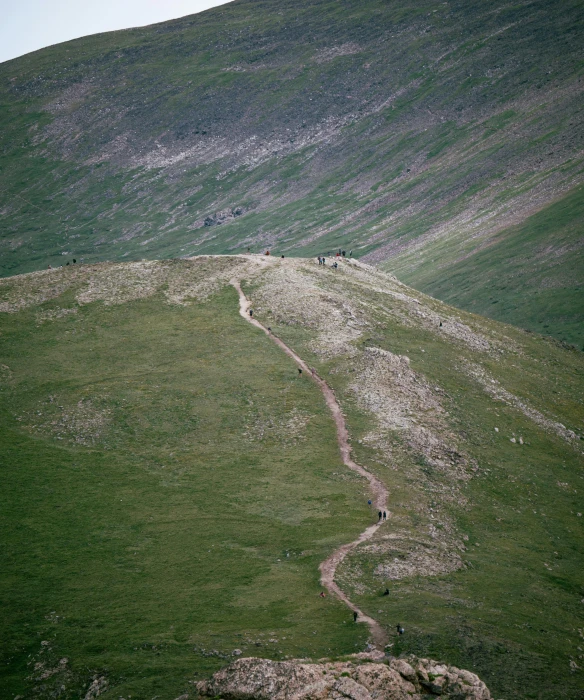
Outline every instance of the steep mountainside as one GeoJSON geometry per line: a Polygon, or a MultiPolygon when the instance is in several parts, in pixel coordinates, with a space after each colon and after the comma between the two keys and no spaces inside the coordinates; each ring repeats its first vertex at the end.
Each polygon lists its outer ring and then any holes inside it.
{"type": "Polygon", "coordinates": [[[494,5],[476,0],[238,0],[202,14],[145,28],[93,36],[43,50],[0,65],[2,270],[5,275],[54,265],[72,257],[96,261],[239,252],[264,246],[308,256],[342,247],[397,274],[404,281],[489,313],[494,309],[484,301],[492,280],[515,276],[515,265],[537,273],[511,291],[497,287],[498,316],[576,342],[582,342],[581,273],[565,276],[560,260],[582,268],[582,218],[564,229],[559,243],[553,216],[535,237],[520,224],[547,205],[562,207],[563,197],[580,197],[583,162],[582,58],[584,7],[579,0],[502,0],[494,5]],[[538,304],[547,309],[545,321],[513,301],[515,292],[525,296],[534,286],[538,304]],[[481,291],[466,292],[481,267],[481,291]],[[459,282],[454,291],[443,284],[453,274],[459,282]],[[568,288],[560,301],[555,289],[568,288]]]}
{"type": "MultiPolygon", "coordinates": [[[[445,677],[449,665],[478,674],[496,698],[579,700],[582,696],[584,615],[581,556],[583,541],[584,354],[561,344],[448,306],[359,261],[341,261],[337,270],[312,260],[258,256],[218,256],[176,260],[68,266],[0,280],[0,500],[1,696],[74,699],[102,690],[104,698],[176,698],[237,657],[337,659],[366,649],[369,631],[333,593],[320,597],[319,566],[366,529],[372,536],[354,547],[336,569],[335,581],[345,596],[383,630],[392,655],[435,659],[446,665],[412,679],[450,690],[459,680],[445,677]],[[309,367],[332,388],[346,423],[352,459],[388,487],[387,520],[379,522],[369,483],[342,461],[330,410],[309,367]],[[271,331],[266,333],[240,317],[237,283],[252,303],[253,317],[271,331]],[[285,341],[307,364],[303,374],[273,339],[285,341]]],[[[329,686],[363,680],[352,666],[324,679],[329,686]]]]}

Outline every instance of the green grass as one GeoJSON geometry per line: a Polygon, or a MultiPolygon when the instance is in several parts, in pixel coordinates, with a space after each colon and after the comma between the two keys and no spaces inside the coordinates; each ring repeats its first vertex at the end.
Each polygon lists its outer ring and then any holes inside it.
{"type": "Polygon", "coordinates": [[[548,334],[584,349],[584,287],[581,273],[584,263],[582,240],[584,215],[584,188],[580,186],[558,201],[530,217],[521,224],[498,233],[484,249],[464,261],[444,266],[439,275],[427,268],[414,275],[414,282],[427,292],[456,306],[542,334],[548,334]]]}
{"type": "Polygon", "coordinates": [[[0,396],[2,472],[1,511],[2,697],[46,693],[65,682],[65,697],[80,697],[95,673],[105,674],[114,688],[103,697],[174,697],[190,690],[189,682],[222,666],[233,650],[276,658],[350,653],[362,649],[367,630],[351,624],[346,608],[332,599],[318,597],[318,564],[337,544],[352,539],[369,519],[361,483],[347,474],[340,461],[332,422],[319,390],[307,379],[298,378],[294,365],[261,334],[238,318],[236,293],[230,287],[203,303],[171,307],[159,296],[115,306],[95,302],[66,317],[40,322],[36,313],[75,304],[71,291],[44,306],[3,316],[0,357],[3,370],[0,396]],[[43,661],[52,669],[63,656],[69,659],[70,674],[34,682],[31,663],[43,661]]]}

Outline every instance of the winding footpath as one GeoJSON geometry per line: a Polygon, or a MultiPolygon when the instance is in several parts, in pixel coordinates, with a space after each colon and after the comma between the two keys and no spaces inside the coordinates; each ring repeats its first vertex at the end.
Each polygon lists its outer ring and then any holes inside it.
{"type": "MultiPolygon", "coordinates": [[[[321,390],[335,422],[338,442],[343,463],[350,469],[367,479],[371,488],[373,505],[377,511],[387,511],[388,490],[381,481],[352,459],[345,420],[333,391],[324,380],[311,370],[299,356],[280,339],[249,314],[251,302],[247,299],[238,280],[232,279],[231,283],[239,295],[239,312],[244,319],[262,331],[291,358],[295,361],[298,366],[312,378],[321,390]]],[[[388,640],[388,635],[378,622],[364,613],[347,597],[334,580],[337,568],[351,550],[361,543],[371,539],[382,523],[377,523],[368,527],[357,539],[338,548],[320,565],[321,579],[322,584],[330,593],[335,595],[358,615],[357,621],[368,623],[374,646],[383,652],[388,640]]]]}

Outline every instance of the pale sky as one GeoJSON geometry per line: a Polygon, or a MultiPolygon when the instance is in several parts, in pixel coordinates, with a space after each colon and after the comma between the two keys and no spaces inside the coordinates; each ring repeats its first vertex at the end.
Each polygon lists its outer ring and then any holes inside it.
{"type": "Polygon", "coordinates": [[[146,25],[193,14],[218,5],[225,4],[229,0],[0,0],[0,63],[41,48],[91,34],[146,25]]]}

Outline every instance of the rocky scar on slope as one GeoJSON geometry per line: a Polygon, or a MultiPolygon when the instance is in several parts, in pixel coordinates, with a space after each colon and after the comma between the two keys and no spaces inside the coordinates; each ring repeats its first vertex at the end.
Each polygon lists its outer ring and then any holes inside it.
{"type": "Polygon", "coordinates": [[[426,659],[409,656],[405,658],[392,658],[389,663],[348,661],[341,662],[305,663],[298,661],[275,662],[267,659],[251,658],[240,659],[219,671],[209,680],[198,682],[197,687],[200,698],[221,698],[225,700],[322,700],[348,698],[355,700],[421,700],[425,698],[439,696],[456,700],[490,700],[491,695],[485,684],[474,673],[426,659]]]}

